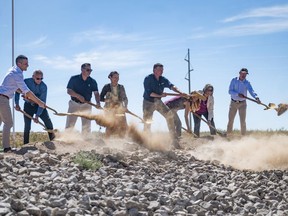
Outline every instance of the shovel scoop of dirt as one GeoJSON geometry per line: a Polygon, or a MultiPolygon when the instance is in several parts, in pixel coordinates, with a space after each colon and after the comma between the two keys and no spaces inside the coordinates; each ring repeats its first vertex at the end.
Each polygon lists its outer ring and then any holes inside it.
{"type": "Polygon", "coordinates": [[[279,116],[283,114],[288,108],[288,104],[280,103],[279,105],[278,103],[278,108],[276,109],[277,111],[277,115],[279,116]]]}

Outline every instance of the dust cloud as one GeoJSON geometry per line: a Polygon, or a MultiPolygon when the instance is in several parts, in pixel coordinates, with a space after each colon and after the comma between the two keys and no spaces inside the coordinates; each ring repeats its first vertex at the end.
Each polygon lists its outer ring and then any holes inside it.
{"type": "Polygon", "coordinates": [[[233,140],[229,141],[224,139],[214,140],[202,145],[197,146],[194,151],[189,152],[197,158],[203,160],[216,160],[223,164],[232,166],[232,167],[243,170],[252,170],[256,171],[269,170],[284,170],[288,168],[288,136],[283,135],[279,135],[255,136],[250,135],[250,136],[243,137],[238,140],[233,140]]]}
{"type": "Polygon", "coordinates": [[[138,130],[135,125],[130,125],[128,131],[128,136],[135,142],[141,145],[142,145],[150,150],[155,151],[166,151],[170,149],[171,147],[170,142],[171,144],[171,138],[165,133],[158,132],[150,133],[138,130]]]}
{"type": "MultiPolygon", "coordinates": [[[[126,143],[136,143],[139,145],[152,151],[167,151],[171,149],[171,144],[172,142],[170,136],[166,133],[156,132],[150,133],[146,133],[141,130],[137,129],[136,125],[131,125],[129,126],[125,137],[121,138],[117,136],[105,137],[104,134],[97,133],[83,134],[73,129],[67,129],[63,131],[57,131],[55,140],[57,148],[56,152],[60,154],[71,153],[76,153],[80,151],[100,150],[99,146],[100,147],[106,147],[111,148],[117,150],[130,150],[126,143]]],[[[101,122],[101,126],[111,127],[115,127],[115,125],[111,119],[104,118],[104,116],[96,115],[89,115],[89,118],[95,120],[96,118],[98,123],[101,122]]],[[[82,117],[86,114],[81,114],[82,117]]]]}

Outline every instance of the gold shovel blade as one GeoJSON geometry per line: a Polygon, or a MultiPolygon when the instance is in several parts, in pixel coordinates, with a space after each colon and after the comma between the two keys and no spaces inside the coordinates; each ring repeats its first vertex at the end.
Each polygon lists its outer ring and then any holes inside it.
{"type": "Polygon", "coordinates": [[[274,109],[278,107],[273,103],[269,103],[268,106],[271,108],[269,109],[274,109]]]}
{"type": "Polygon", "coordinates": [[[269,103],[267,107],[266,105],[266,108],[263,110],[276,109],[277,109],[277,106],[273,103],[269,103]]]}
{"type": "Polygon", "coordinates": [[[153,121],[152,120],[148,120],[143,123],[147,124],[152,124],[153,121]]]}

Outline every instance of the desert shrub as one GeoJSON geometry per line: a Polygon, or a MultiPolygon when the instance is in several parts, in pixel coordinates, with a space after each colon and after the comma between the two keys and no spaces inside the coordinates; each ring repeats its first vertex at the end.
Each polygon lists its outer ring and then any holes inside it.
{"type": "Polygon", "coordinates": [[[94,153],[82,151],[80,151],[74,156],[73,161],[75,163],[79,165],[83,168],[85,169],[94,171],[100,168],[102,165],[101,161],[99,159],[98,155],[97,155],[94,153]]]}

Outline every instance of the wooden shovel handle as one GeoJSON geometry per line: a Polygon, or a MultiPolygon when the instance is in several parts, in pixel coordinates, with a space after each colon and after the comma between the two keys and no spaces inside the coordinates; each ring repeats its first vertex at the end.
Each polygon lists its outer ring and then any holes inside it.
{"type": "MultiPolygon", "coordinates": [[[[21,110],[17,110],[20,112],[24,115],[32,120],[33,120],[33,117],[24,111],[20,109],[21,110]]],[[[37,123],[41,125],[43,128],[45,130],[49,132],[53,132],[54,131],[46,128],[46,127],[42,122],[38,121],[37,123]]]]}
{"type": "Polygon", "coordinates": [[[271,108],[267,105],[260,102],[260,103],[256,100],[251,98],[244,95],[243,95],[245,99],[247,99],[254,102],[263,106],[267,109],[269,109],[271,108]]]}
{"type": "Polygon", "coordinates": [[[144,122],[144,120],[139,116],[133,113],[129,110],[127,108],[126,113],[127,113],[141,120],[141,122],[145,123],[144,122]]]}
{"type": "Polygon", "coordinates": [[[213,126],[210,124],[209,123],[209,122],[197,114],[198,113],[192,112],[194,115],[206,123],[209,127],[214,129],[216,132],[218,134],[223,137],[227,137],[227,134],[225,133],[223,133],[219,131],[213,126]]]}
{"type": "Polygon", "coordinates": [[[104,109],[102,107],[95,104],[89,101],[88,101],[83,102],[86,103],[90,105],[95,107],[97,109],[104,109]]]}
{"type": "Polygon", "coordinates": [[[53,114],[55,114],[59,113],[54,109],[46,105],[45,104],[45,108],[49,109],[55,113],[53,114]]]}
{"type": "Polygon", "coordinates": [[[187,129],[183,127],[181,127],[182,129],[186,131],[186,132],[195,136],[198,136],[196,134],[191,131],[190,131],[187,129]]]}
{"type": "Polygon", "coordinates": [[[177,93],[165,93],[166,95],[171,96],[181,96],[181,94],[177,93]]]}

